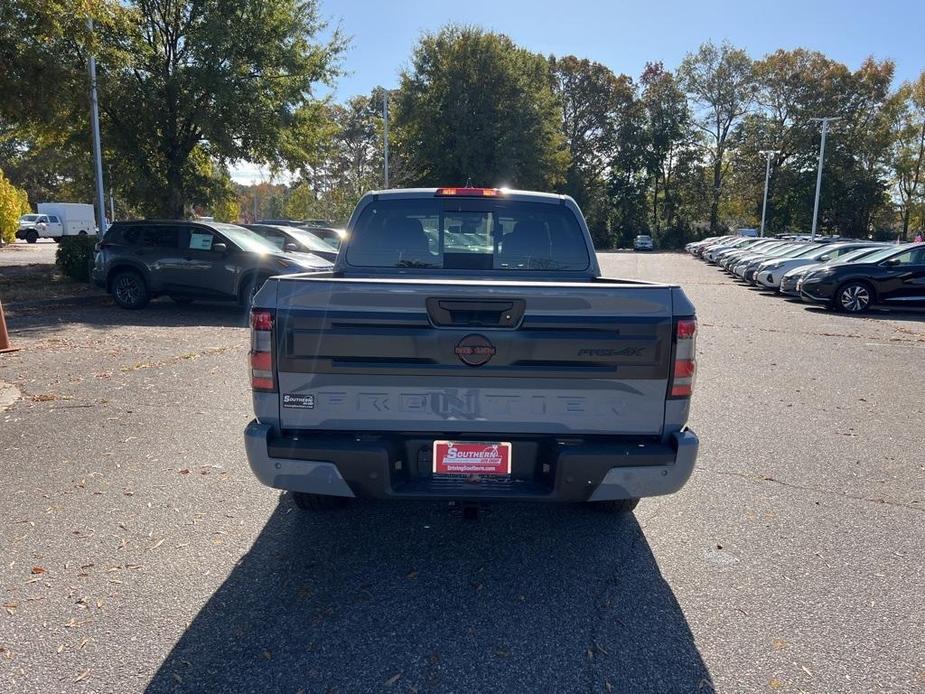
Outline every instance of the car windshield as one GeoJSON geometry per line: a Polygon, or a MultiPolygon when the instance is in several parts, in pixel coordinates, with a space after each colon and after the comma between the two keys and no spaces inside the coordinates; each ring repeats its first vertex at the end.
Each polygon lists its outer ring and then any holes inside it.
{"type": "Polygon", "coordinates": [[[244,250],[254,252],[263,253],[270,252],[279,253],[279,249],[270,242],[253,232],[245,228],[230,224],[213,223],[212,226],[227,238],[244,250]]]}
{"type": "Polygon", "coordinates": [[[839,257],[834,259],[827,264],[831,265],[849,263],[871,255],[883,249],[876,247],[866,247],[849,252],[839,257]]]}
{"type": "Polygon", "coordinates": [[[647,241],[651,240],[651,237],[647,235],[638,235],[635,240],[642,241],[647,241]]]}
{"type": "Polygon", "coordinates": [[[785,257],[800,258],[817,258],[826,253],[824,248],[814,244],[810,244],[809,246],[789,254],[785,257]]]}
{"type": "Polygon", "coordinates": [[[902,245],[898,246],[894,245],[863,258],[865,263],[876,263],[888,258],[907,249],[912,246],[906,245],[902,245]]]}
{"type": "Polygon", "coordinates": [[[332,244],[326,242],[317,236],[305,230],[291,227],[283,227],[285,232],[311,250],[327,252],[331,252],[332,248],[332,244]]]}
{"type": "Polygon", "coordinates": [[[365,207],[356,222],[346,256],[348,264],[359,267],[477,270],[580,271],[588,269],[590,261],[583,231],[574,213],[565,205],[498,199],[433,197],[376,200],[365,207]]]}
{"type": "Polygon", "coordinates": [[[32,222],[36,221],[39,217],[39,215],[33,214],[26,214],[28,215],[23,215],[20,219],[20,221],[31,222],[32,222]]]}

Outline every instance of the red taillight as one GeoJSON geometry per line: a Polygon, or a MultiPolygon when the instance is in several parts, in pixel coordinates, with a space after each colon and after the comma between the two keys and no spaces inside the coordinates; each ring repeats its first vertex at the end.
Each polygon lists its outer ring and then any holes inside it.
{"type": "Polygon", "coordinates": [[[671,374],[669,396],[671,398],[691,398],[696,371],[696,353],[695,355],[697,324],[696,319],[685,319],[676,320],[675,329],[674,360],[671,374]]]}
{"type": "Polygon", "coordinates": [[[252,390],[258,391],[273,392],[277,390],[273,360],[273,347],[272,332],[274,317],[272,312],[261,309],[253,309],[250,316],[251,332],[251,348],[249,356],[252,390]]]}
{"type": "Polygon", "coordinates": [[[500,189],[494,188],[462,187],[446,187],[444,188],[438,188],[435,194],[437,196],[456,196],[479,197],[496,197],[502,194],[500,189]]]}

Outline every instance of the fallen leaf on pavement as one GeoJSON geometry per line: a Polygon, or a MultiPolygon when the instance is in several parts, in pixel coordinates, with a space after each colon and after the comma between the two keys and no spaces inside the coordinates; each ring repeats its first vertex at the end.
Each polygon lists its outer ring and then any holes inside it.
{"type": "Polygon", "coordinates": [[[79,674],[75,680],[75,683],[80,682],[87,679],[89,676],[91,671],[89,669],[79,674]]]}
{"type": "Polygon", "coordinates": [[[39,574],[43,574],[46,573],[46,569],[44,567],[38,566],[33,566],[31,570],[31,573],[35,575],[39,574]]]}
{"type": "Polygon", "coordinates": [[[163,537],[162,539],[158,540],[150,549],[150,550],[154,550],[161,546],[165,540],[163,537]]]}
{"type": "Polygon", "coordinates": [[[384,685],[389,687],[395,685],[401,677],[403,673],[396,673],[385,681],[384,685]]]}
{"type": "Polygon", "coordinates": [[[185,469],[181,469],[177,472],[182,475],[190,474],[190,470],[187,468],[183,468],[185,469]]]}

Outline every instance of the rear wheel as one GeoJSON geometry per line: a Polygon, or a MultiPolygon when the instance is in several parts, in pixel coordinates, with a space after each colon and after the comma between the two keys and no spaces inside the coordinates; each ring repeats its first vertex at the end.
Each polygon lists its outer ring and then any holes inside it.
{"type": "Polygon", "coordinates": [[[26,232],[25,238],[28,243],[32,244],[36,243],[39,237],[37,231],[33,229],[26,232]]]}
{"type": "Polygon", "coordinates": [[[839,310],[850,313],[862,313],[866,311],[871,307],[874,297],[874,293],[872,287],[865,282],[849,282],[839,288],[835,295],[834,307],[839,310]]]}
{"type": "Polygon", "coordinates": [[[602,512],[620,514],[632,512],[636,507],[641,499],[638,498],[590,502],[592,507],[602,512]]]}
{"type": "Polygon", "coordinates": [[[348,501],[345,497],[321,495],[297,492],[290,492],[295,506],[301,510],[308,511],[326,511],[344,507],[348,501]]]}
{"type": "Polygon", "coordinates": [[[133,310],[142,308],[148,303],[150,296],[144,279],[138,272],[131,270],[125,270],[117,273],[113,278],[110,285],[113,297],[117,304],[124,308],[133,310]]]}

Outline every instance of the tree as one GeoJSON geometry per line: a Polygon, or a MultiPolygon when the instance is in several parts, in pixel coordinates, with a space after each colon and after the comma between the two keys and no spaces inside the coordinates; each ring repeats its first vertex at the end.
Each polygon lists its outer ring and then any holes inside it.
{"type": "Polygon", "coordinates": [[[552,78],[547,60],[515,45],[508,37],[474,28],[453,26],[423,37],[414,51],[410,69],[403,73],[395,104],[395,151],[402,167],[401,184],[460,185],[470,180],[477,185],[505,185],[546,190],[562,185],[569,158],[561,134],[559,110],[552,87],[552,78]]]}
{"type": "Polygon", "coordinates": [[[639,120],[640,112],[632,79],[625,75],[616,75],[608,68],[598,63],[572,56],[549,59],[561,112],[562,129],[569,156],[563,191],[572,196],[583,210],[596,243],[604,247],[612,245],[609,227],[611,207],[605,184],[605,177],[618,148],[631,145],[625,139],[630,133],[627,122],[639,120]]]}
{"type": "Polygon", "coordinates": [[[319,18],[317,0],[102,0],[90,4],[76,0],[12,0],[12,11],[4,4],[4,15],[16,28],[10,32],[20,43],[8,41],[7,32],[0,30],[0,53],[13,57],[10,82],[18,87],[12,94],[24,98],[17,112],[5,98],[0,99],[0,115],[62,133],[77,128],[89,139],[86,123],[86,61],[91,52],[98,55],[99,88],[104,142],[113,161],[128,168],[123,196],[139,203],[144,212],[178,218],[217,186],[202,176],[201,157],[208,157],[217,176],[227,163],[243,159],[298,169],[313,157],[320,110],[311,92],[318,82],[330,82],[337,73],[337,59],[346,44],[337,30],[327,42],[316,39],[325,26],[319,18]],[[94,14],[97,30],[91,35],[85,26],[89,8],[94,14]],[[67,115],[80,114],[72,125],[67,115]]]}
{"type": "Polygon", "coordinates": [[[678,207],[672,187],[678,167],[690,162],[690,149],[693,143],[688,102],[672,74],[666,71],[661,63],[648,63],[640,80],[643,87],[642,100],[646,112],[647,132],[647,168],[652,181],[652,223],[655,233],[659,232],[662,220],[671,227],[678,207]]]}
{"type": "Polygon", "coordinates": [[[24,191],[13,186],[0,169],[0,243],[12,243],[15,239],[15,233],[18,228],[18,223],[21,216],[29,211],[28,197],[24,191]]]}
{"type": "Polygon", "coordinates": [[[712,172],[712,183],[710,215],[710,231],[716,232],[718,225],[718,211],[724,178],[729,166],[727,155],[727,140],[734,127],[751,108],[755,94],[755,87],[752,61],[746,52],[725,42],[719,47],[708,41],[700,46],[698,51],[685,57],[678,70],[678,80],[698,109],[696,124],[707,137],[706,152],[712,172]]]}
{"type": "MultiPolygon", "coordinates": [[[[894,186],[900,215],[902,236],[905,240],[908,236],[912,214],[921,201],[925,202],[925,71],[914,83],[902,85],[897,95],[899,103],[892,125],[892,143],[890,157],[894,186]]],[[[925,225],[925,219],[921,219],[919,225],[925,225]]]]}

